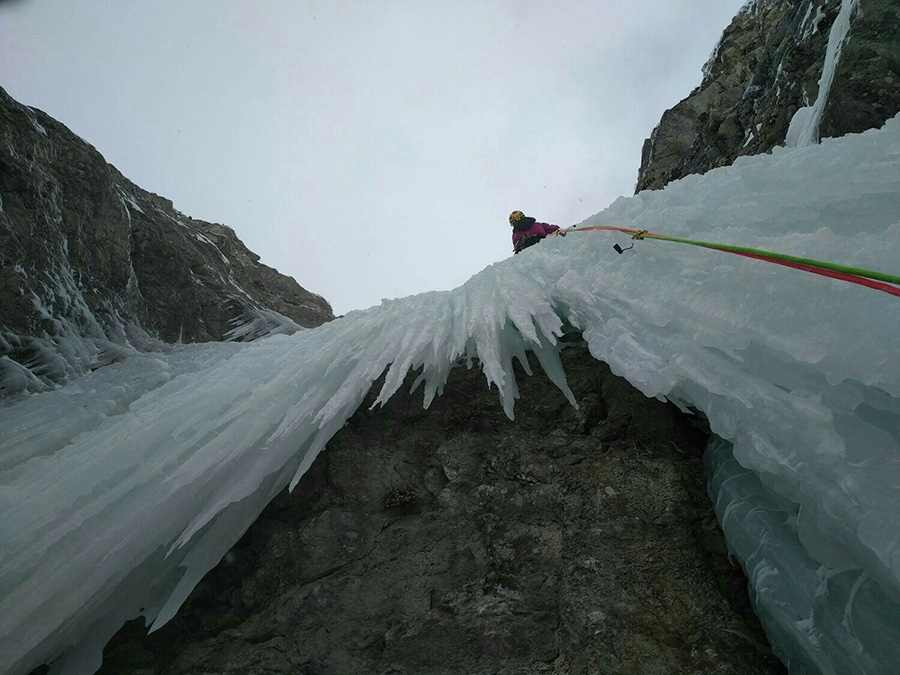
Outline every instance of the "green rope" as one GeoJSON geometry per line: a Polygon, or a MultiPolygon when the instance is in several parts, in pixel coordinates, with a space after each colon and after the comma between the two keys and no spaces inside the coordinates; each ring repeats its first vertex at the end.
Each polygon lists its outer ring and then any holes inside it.
{"type": "Polygon", "coordinates": [[[677,242],[718,250],[763,256],[782,261],[807,265],[846,274],[849,274],[900,285],[900,276],[856,267],[852,267],[838,264],[747,247],[714,243],[662,235],[646,233],[630,228],[624,228],[608,226],[592,226],[584,228],[578,228],[573,231],[584,231],[593,229],[619,231],[631,234],[641,234],[638,238],[677,242]]]}
{"type": "Polygon", "coordinates": [[[775,259],[791,262],[805,264],[842,273],[851,274],[896,284],[900,284],[900,276],[861,268],[842,265],[834,263],[747,247],[719,244],[658,235],[643,235],[644,237],[690,244],[713,249],[766,256],[775,259]]]}

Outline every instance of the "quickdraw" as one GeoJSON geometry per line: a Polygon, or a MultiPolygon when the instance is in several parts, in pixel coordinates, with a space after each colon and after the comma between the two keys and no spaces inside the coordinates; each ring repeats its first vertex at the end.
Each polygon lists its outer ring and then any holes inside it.
{"type": "MultiPolygon", "coordinates": [[[[861,268],[852,267],[752,248],[700,241],[652,233],[645,230],[608,226],[592,226],[583,228],[571,229],[568,232],[580,232],[597,230],[622,232],[632,235],[631,240],[653,239],[687,244],[739,255],[853,283],[885,292],[900,298],[900,276],[861,268]]],[[[634,246],[623,248],[616,244],[612,247],[620,254],[634,246]]]]}

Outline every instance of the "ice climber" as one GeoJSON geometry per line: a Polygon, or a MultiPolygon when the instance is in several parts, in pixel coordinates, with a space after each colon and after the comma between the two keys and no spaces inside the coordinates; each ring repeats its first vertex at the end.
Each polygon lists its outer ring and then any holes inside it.
{"type": "Polygon", "coordinates": [[[528,217],[521,211],[516,210],[509,215],[509,222],[513,229],[512,238],[515,254],[537,243],[542,239],[556,232],[560,236],[564,236],[565,232],[561,230],[559,226],[551,224],[538,222],[532,217],[528,217]]]}

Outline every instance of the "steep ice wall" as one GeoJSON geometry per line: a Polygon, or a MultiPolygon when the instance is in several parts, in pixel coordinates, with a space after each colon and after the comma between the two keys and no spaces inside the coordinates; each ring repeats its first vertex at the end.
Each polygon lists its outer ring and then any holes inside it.
{"type": "MultiPolygon", "coordinates": [[[[89,674],[99,661],[102,646],[124,619],[142,615],[158,625],[171,617],[198,579],[219,560],[276,492],[296,480],[362,401],[372,384],[384,374],[379,400],[388,400],[411,370],[419,371],[425,406],[439,393],[455,364],[478,364],[512,417],[517,390],[511,363],[530,349],[558,387],[571,398],[558,355],[557,338],[568,330],[582,333],[592,353],[648,396],[664,397],[706,415],[715,434],[732,442],[736,459],[795,512],[799,539],[825,578],[841,570],[862,570],[872,582],[849,609],[851,621],[868,596],[900,596],[900,509],[894,493],[900,478],[900,312],[894,295],[729,254],[659,241],[640,241],[623,256],[610,248],[622,235],[585,231],[551,239],[485,269],[458,289],[390,301],[306,332],[246,344],[194,345],[128,359],[0,411],[4,447],[0,459],[0,669],[19,674],[50,658],[58,672],[89,674]]],[[[881,130],[737,161],[734,166],[679,181],[665,189],[618,200],[587,223],[614,225],[773,250],[898,274],[900,264],[900,119],[893,119],[881,130]]],[[[819,664],[846,662],[846,644],[795,639],[819,634],[814,615],[805,630],[773,635],[783,656],[813,650],[819,664]]],[[[878,624],[853,622],[862,646],[878,640],[878,624]]],[[[813,596],[823,589],[806,585],[796,592],[813,596]]]]}
{"type": "MultiPolygon", "coordinates": [[[[824,564],[810,554],[821,557],[822,543],[805,532],[799,505],[765,486],[759,474],[741,466],[734,458],[731,444],[716,438],[705,453],[709,490],[731,551],[741,562],[750,580],[752,599],[775,651],[793,675],[851,675],[864,674],[879,675],[893,672],[900,655],[900,607],[896,594],[873,578],[867,571],[850,562],[837,563],[832,549],[832,564],[824,564]]],[[[839,504],[822,503],[820,509],[840,508],[839,504]]],[[[829,540],[828,546],[839,550],[840,546],[829,540]]]]}

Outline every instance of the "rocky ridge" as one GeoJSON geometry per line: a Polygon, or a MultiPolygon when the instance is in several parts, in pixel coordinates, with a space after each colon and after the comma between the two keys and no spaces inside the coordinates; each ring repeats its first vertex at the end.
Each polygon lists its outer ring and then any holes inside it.
{"type": "Polygon", "coordinates": [[[97,150],[43,112],[19,104],[0,88],[0,362],[0,392],[39,391],[118,357],[132,349],[159,348],[165,343],[240,339],[316,326],[334,317],[327,302],[261,262],[227,226],[192,219],[176,210],[171,201],[141,189],[106,162],[97,150]]]}
{"type": "Polygon", "coordinates": [[[831,86],[828,90],[818,130],[819,138],[839,136],[878,127],[900,111],[900,6],[893,0],[750,0],[729,25],[704,68],[702,82],[689,96],[664,113],[660,122],[645,143],[635,191],[663,188],[670,181],[732,163],[740,156],[764,153],[784,143],[795,112],[816,102],[832,29],[844,5],[850,10],[850,29],[842,46],[831,86]]]}

